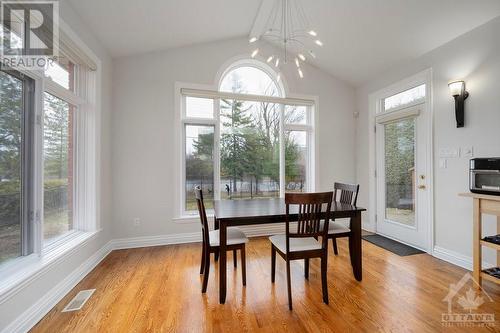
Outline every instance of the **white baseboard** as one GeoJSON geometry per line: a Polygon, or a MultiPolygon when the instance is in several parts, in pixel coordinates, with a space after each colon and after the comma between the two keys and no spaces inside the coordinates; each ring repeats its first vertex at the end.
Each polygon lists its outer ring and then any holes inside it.
{"type": "MultiPolygon", "coordinates": [[[[113,250],[145,247],[169,245],[201,242],[201,232],[197,232],[193,233],[187,233],[151,236],[117,239],[111,241],[113,250]]],[[[272,235],[285,232],[284,226],[280,225],[274,225],[245,226],[240,228],[248,237],[255,237],[272,235]]]]}
{"type": "Polygon", "coordinates": [[[62,281],[55,286],[40,299],[25,311],[6,327],[2,331],[2,333],[27,332],[40,320],[68,293],[88,274],[112,251],[111,242],[109,242],[95,253],[83,263],[62,281]]]}
{"type": "MultiPolygon", "coordinates": [[[[437,246],[435,246],[433,252],[433,256],[440,259],[461,267],[471,271],[473,266],[472,261],[472,257],[466,256],[457,252],[450,250],[437,246]]],[[[482,267],[492,267],[496,265],[487,262],[483,260],[482,267]]]]}
{"type": "Polygon", "coordinates": [[[130,238],[116,239],[111,241],[112,246],[113,250],[146,247],[168,245],[190,243],[197,242],[201,242],[201,232],[194,233],[190,233],[176,234],[153,236],[136,237],[130,238]]]}

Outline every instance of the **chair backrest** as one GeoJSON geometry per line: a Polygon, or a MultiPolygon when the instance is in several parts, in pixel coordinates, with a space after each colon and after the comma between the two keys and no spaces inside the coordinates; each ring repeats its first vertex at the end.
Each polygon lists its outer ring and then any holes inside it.
{"type": "Polygon", "coordinates": [[[194,190],[198,208],[202,230],[203,242],[207,244],[209,244],[209,230],[208,221],[207,217],[204,203],[202,190],[200,186],[196,186],[194,190]]]}
{"type": "Polygon", "coordinates": [[[286,215],[286,244],[287,252],[289,252],[289,238],[314,237],[322,236],[323,248],[326,248],[328,235],[328,224],[333,196],[333,192],[326,192],[322,193],[285,193],[286,215]],[[290,221],[290,207],[292,205],[298,205],[298,213],[297,228],[295,232],[291,232],[289,227],[290,221]],[[323,225],[321,225],[320,221],[323,217],[324,221],[323,225]]]}
{"type": "Polygon", "coordinates": [[[334,196],[333,201],[338,201],[342,203],[345,203],[350,204],[355,206],[357,202],[358,195],[359,189],[359,184],[350,184],[334,182],[334,196]],[[340,197],[337,196],[338,192],[340,192],[340,197]]]}

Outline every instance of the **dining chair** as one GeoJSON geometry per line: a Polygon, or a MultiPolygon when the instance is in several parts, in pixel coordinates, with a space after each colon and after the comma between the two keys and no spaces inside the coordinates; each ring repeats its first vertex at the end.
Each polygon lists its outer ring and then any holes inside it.
{"type": "MultiPolygon", "coordinates": [[[[350,204],[356,206],[359,190],[359,184],[351,184],[334,182],[334,194],[333,201],[337,201],[343,203],[350,204]]],[[[330,239],[332,239],[333,250],[335,255],[338,255],[337,238],[348,237],[352,235],[351,231],[348,227],[341,223],[336,222],[332,220],[329,224],[328,237],[330,239]]]]}
{"type": "Polygon", "coordinates": [[[328,253],[327,249],[328,241],[328,224],[333,194],[333,192],[326,192],[324,193],[285,193],[286,215],[286,233],[283,235],[274,235],[269,238],[272,244],[271,263],[271,282],[275,283],[276,251],[286,261],[287,279],[288,297],[289,309],[292,310],[292,306],[290,260],[304,259],[305,272],[305,278],[309,279],[309,258],[321,258],[321,273],[323,300],[324,304],[328,304],[327,275],[327,261],[328,253]],[[298,216],[296,229],[290,231],[290,206],[298,206],[298,216]],[[324,223],[320,224],[322,216],[324,219],[324,223]],[[325,205],[327,210],[322,210],[325,205]],[[317,240],[321,236],[321,242],[317,240]]]}
{"type": "MultiPolygon", "coordinates": [[[[204,274],[202,288],[202,293],[206,292],[208,281],[210,266],[210,253],[218,253],[220,248],[219,235],[219,230],[209,230],[208,222],[203,197],[203,193],[199,185],[194,189],[202,228],[202,255],[200,267],[200,274],[204,274]]],[[[231,227],[227,229],[227,251],[233,251],[234,263],[234,267],[237,268],[237,250],[240,250],[241,255],[242,283],[244,287],[246,284],[246,268],[245,245],[248,241],[248,239],[240,229],[235,227],[231,227]]]]}

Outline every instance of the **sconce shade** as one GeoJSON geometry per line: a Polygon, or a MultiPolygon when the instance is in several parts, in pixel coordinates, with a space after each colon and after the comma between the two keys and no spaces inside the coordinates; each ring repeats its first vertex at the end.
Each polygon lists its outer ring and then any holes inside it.
{"type": "Polygon", "coordinates": [[[452,96],[456,96],[460,95],[464,91],[464,87],[465,85],[464,81],[453,81],[455,82],[450,82],[448,85],[452,96]]]}

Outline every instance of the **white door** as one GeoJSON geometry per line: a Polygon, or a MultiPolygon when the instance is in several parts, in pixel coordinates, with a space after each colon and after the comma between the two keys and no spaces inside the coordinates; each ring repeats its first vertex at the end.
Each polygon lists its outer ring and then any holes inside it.
{"type": "MultiPolygon", "coordinates": [[[[422,88],[424,95],[408,102],[391,108],[387,111],[382,107],[383,112],[376,116],[377,204],[376,229],[377,233],[424,250],[428,250],[430,227],[429,207],[430,203],[429,178],[430,166],[429,149],[430,145],[428,113],[425,98],[425,84],[422,88]]],[[[385,102],[385,107],[390,106],[390,97],[381,102],[389,100],[389,103],[385,102]]]]}

